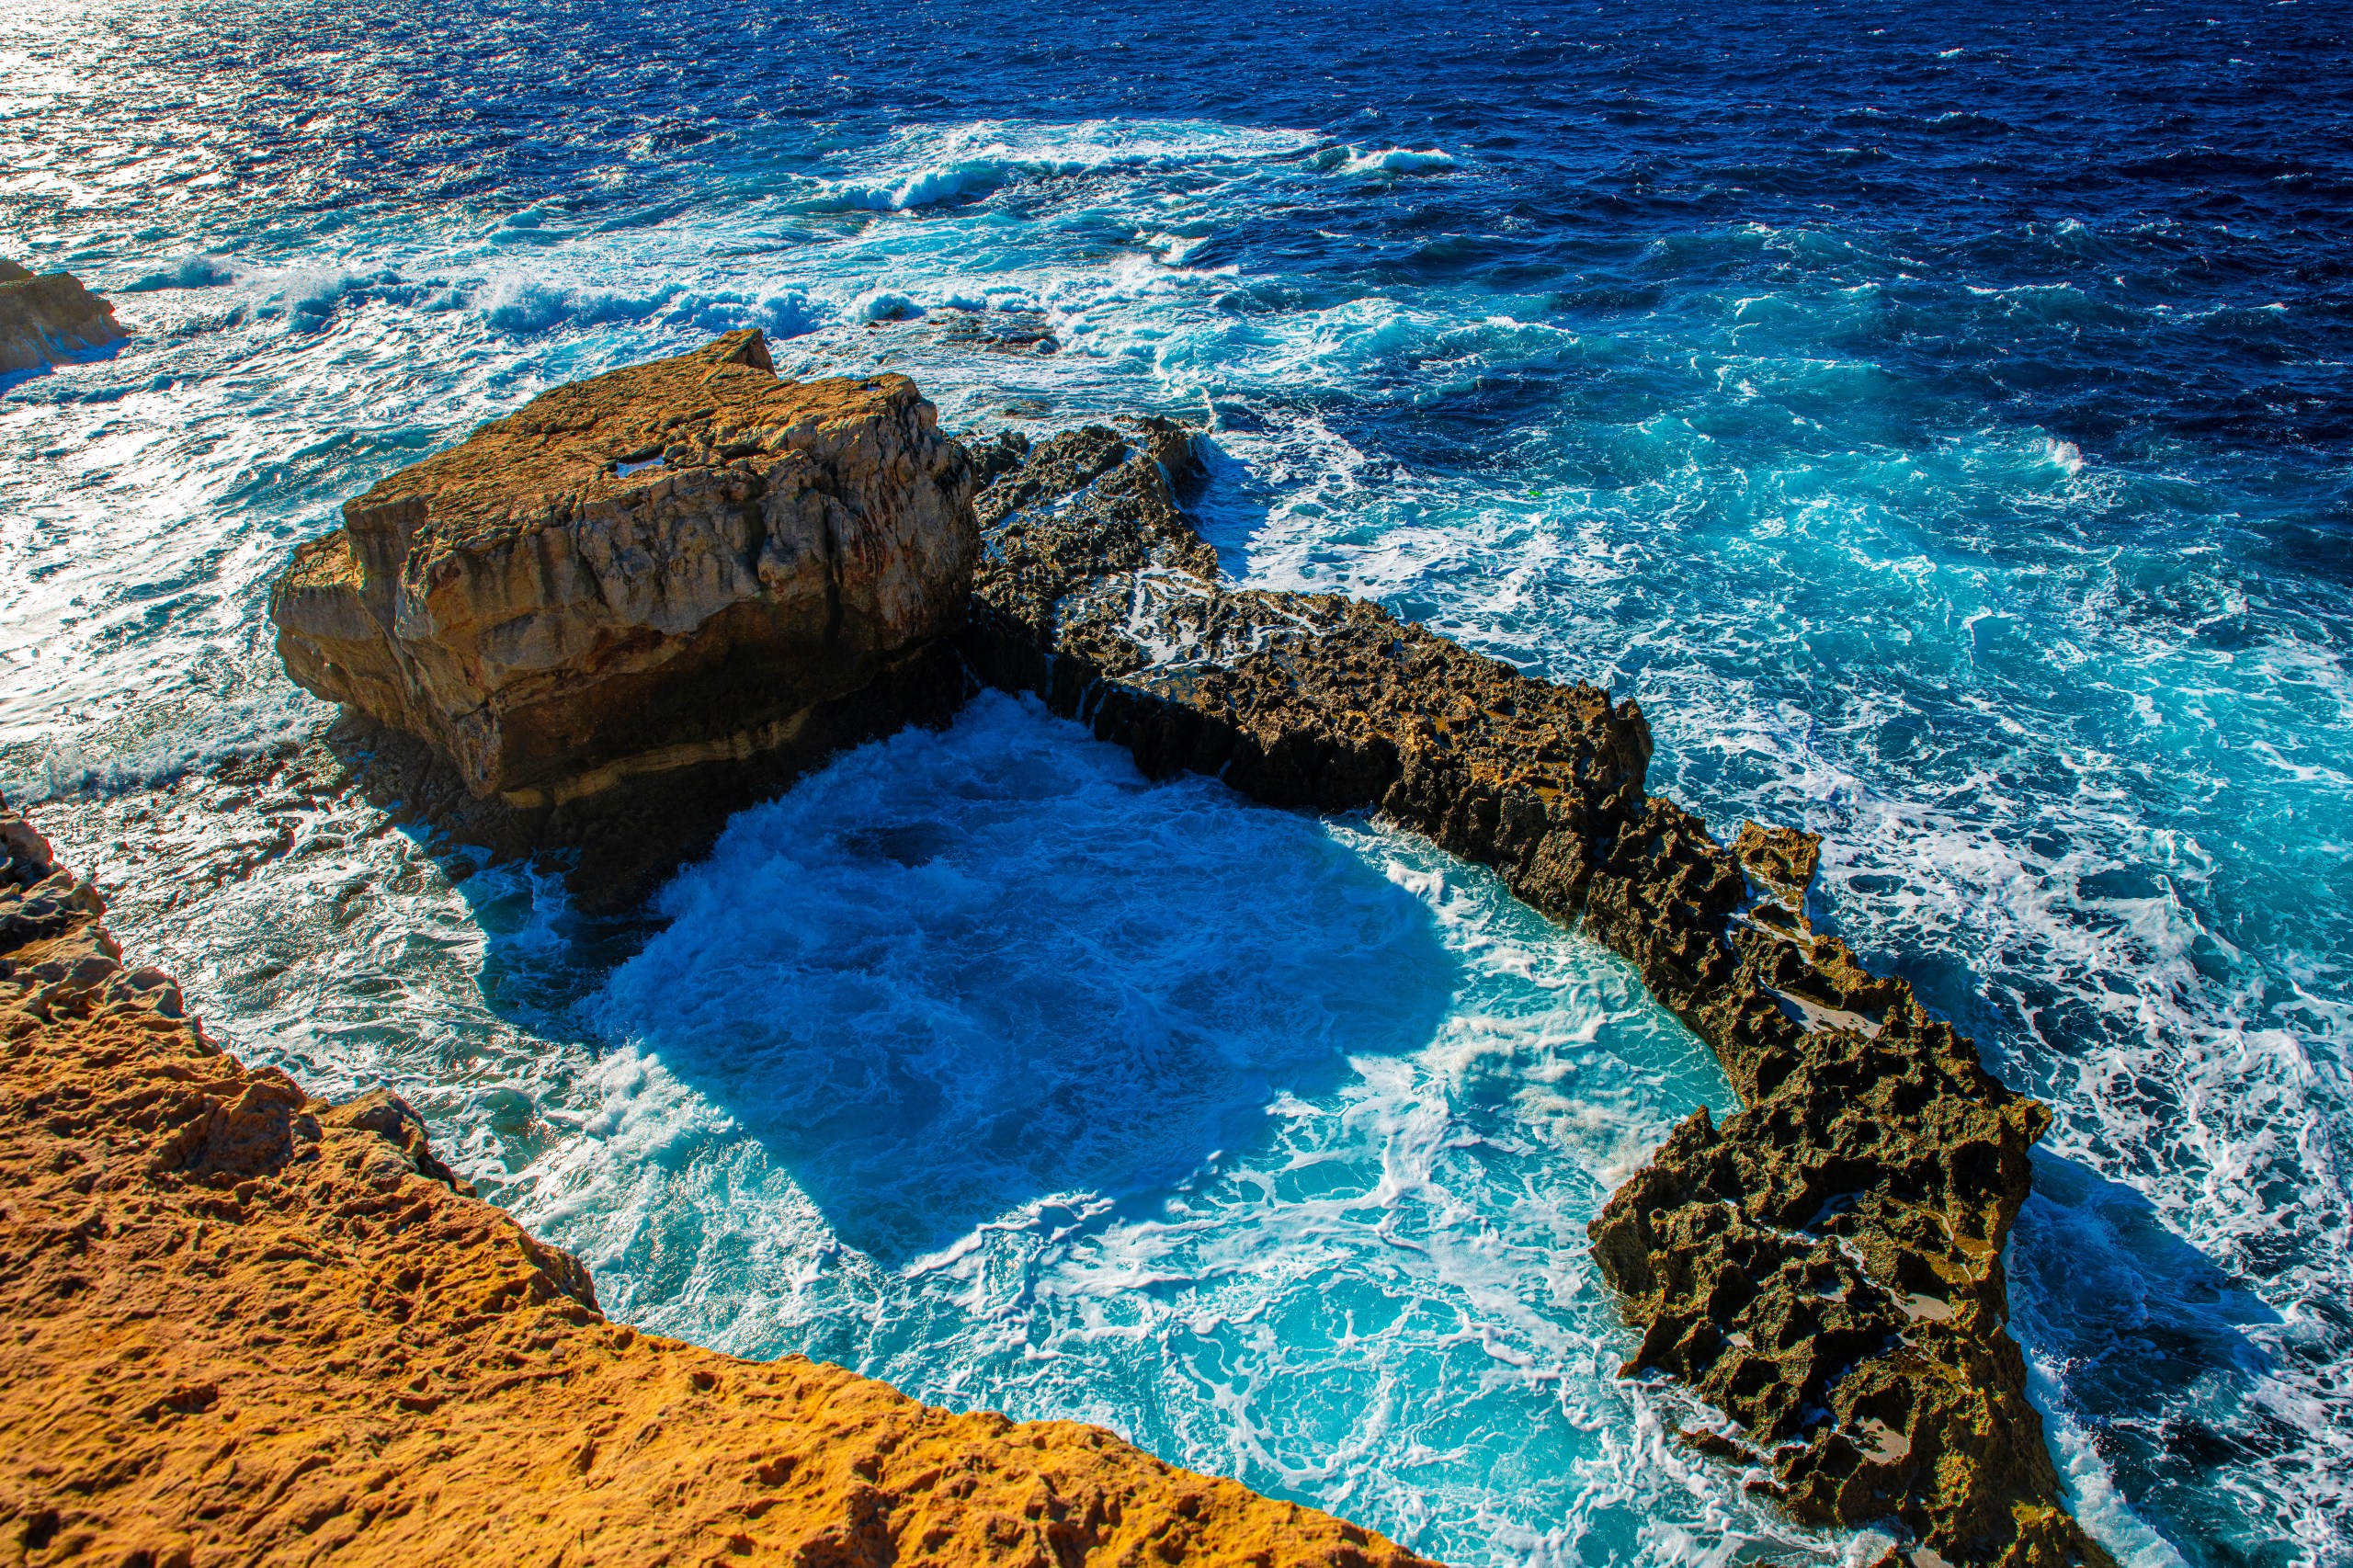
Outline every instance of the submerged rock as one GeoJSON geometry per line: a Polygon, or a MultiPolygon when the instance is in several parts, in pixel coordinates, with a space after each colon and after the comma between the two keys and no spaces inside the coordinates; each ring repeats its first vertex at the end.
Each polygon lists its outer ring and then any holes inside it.
{"type": "Polygon", "coordinates": [[[45,368],[71,356],[122,340],[126,335],[108,301],[88,290],[78,279],[66,272],[38,276],[17,264],[0,257],[0,374],[45,368]]]}
{"type": "Polygon", "coordinates": [[[62,867],[25,819],[0,807],[0,1276],[1,1534],[12,1562],[173,1564],[291,1561],[392,1565],[470,1562],[1046,1564],[1186,1562],[1214,1568],[1417,1568],[1422,1561],[1357,1526],[1162,1463],[1098,1427],[928,1408],[881,1383],[797,1357],[751,1363],[608,1321],[585,1268],[479,1199],[432,1153],[413,1110],[381,1090],[339,1106],[315,1099],[280,1072],[247,1070],[203,1036],[167,975],[126,968],[94,892],[62,867]]]}
{"type": "Polygon", "coordinates": [[[1889,1524],[1914,1540],[1913,1563],[2109,1568],[2109,1557],[2067,1514],[2007,1318],[2001,1251],[2029,1184],[2028,1153],[2049,1112],[1986,1074],[1972,1043],[1924,1012],[1905,982],[1871,975],[1837,939],[1814,935],[1804,908],[1819,850],[1812,835],[1749,824],[1728,852],[1695,816],[1643,790],[1652,743],[1640,710],[1591,687],[1537,680],[1358,601],[1227,587],[1176,499],[1195,465],[1187,433],[1163,421],[1075,430],[1036,446],[1012,436],[976,448],[986,550],[961,646],[988,680],[1029,691],[1131,750],[1147,774],[1197,769],[1272,804],[1374,810],[1498,872],[1518,896],[1625,956],[1659,999],[1715,1049],[1745,1108],[1719,1129],[1703,1108],[1684,1123],[1590,1227],[1597,1262],[1645,1337],[1628,1370],[1678,1377],[1732,1418],[1731,1431],[1687,1433],[1696,1446],[1759,1466],[1799,1518],[1848,1528],[1889,1524]]]}
{"type": "Polygon", "coordinates": [[[370,753],[381,791],[499,851],[581,846],[574,891],[590,908],[626,904],[708,842],[730,812],[760,798],[841,744],[952,710],[965,684],[941,640],[961,624],[978,543],[966,455],[937,431],[934,409],[903,376],[791,383],[777,379],[760,333],[747,330],[689,354],[561,387],[345,505],[343,528],[302,546],[270,597],[279,653],[295,681],[381,727],[349,732],[351,748],[370,753]]]}

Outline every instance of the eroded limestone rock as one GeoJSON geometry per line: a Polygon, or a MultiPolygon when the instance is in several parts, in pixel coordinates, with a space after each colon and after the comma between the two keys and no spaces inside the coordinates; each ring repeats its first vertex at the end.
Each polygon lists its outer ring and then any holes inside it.
{"type": "Polygon", "coordinates": [[[90,894],[21,817],[0,807],[0,1541],[10,1562],[174,1565],[294,1562],[347,1564],[749,1562],[848,1567],[1181,1563],[1218,1568],[1420,1568],[1421,1561],[1368,1530],[1159,1462],[1100,1428],[927,1408],[880,1383],[796,1357],[754,1363],[631,1330],[602,1316],[586,1270],[476,1199],[433,1156],[413,1111],[381,1092],[337,1107],[313,1098],[280,1072],[244,1068],[187,1019],[169,977],[126,968],[90,894]]]}
{"type": "Polygon", "coordinates": [[[74,355],[121,340],[126,335],[108,301],[88,290],[75,277],[63,273],[37,276],[15,263],[0,257],[0,374],[48,367],[74,355]]]}
{"type": "Polygon", "coordinates": [[[1148,774],[1203,771],[1267,802],[1337,811],[1376,808],[1456,852],[1501,869],[1522,897],[1556,916],[1574,913],[1594,864],[1592,852],[1637,805],[1651,740],[1633,704],[1612,705],[1599,688],[1537,681],[1360,600],[1222,588],[1213,553],[1183,517],[1172,485],[1192,464],[1187,433],[1165,422],[1145,422],[1123,434],[1099,426],[1056,437],[987,486],[977,504],[989,542],[962,646],[983,676],[1004,687],[1040,691],[1057,710],[1089,719],[1098,735],[1128,744],[1148,774]]]}
{"type": "Polygon", "coordinates": [[[383,777],[383,791],[500,851],[574,844],[590,849],[574,889],[591,907],[631,903],[661,873],[705,846],[723,819],[844,744],[952,709],[964,681],[940,641],[961,622],[977,544],[966,455],[937,431],[933,409],[903,376],[793,384],[777,379],[759,333],[740,331],[693,353],[561,387],[345,505],[343,528],[301,547],[270,598],[279,653],[297,683],[420,746],[361,731],[350,737],[383,777]]]}
{"type": "Polygon", "coordinates": [[[2109,1568],[2109,1559],[2065,1511],[2007,1318],[2001,1250],[2029,1185],[2028,1153],[2049,1113],[1986,1074],[1972,1043],[1924,1012],[1903,980],[1872,975],[1805,914],[1820,845],[1809,835],[1748,824],[1731,853],[1690,813],[1643,790],[1651,739],[1639,710],[1590,687],[1535,680],[1367,605],[1334,597],[1229,589],[1176,503],[1193,460],[1183,430],[1152,421],[976,447],[986,551],[963,644],[977,669],[1129,746],[1149,774],[1191,767],[1275,804],[1372,809],[1498,872],[1518,895],[1626,956],[1656,996],[1715,1049],[1745,1108],[1719,1129],[1703,1108],[1685,1122],[1591,1226],[1597,1261],[1645,1336],[1628,1371],[1681,1378],[1732,1418],[1732,1431],[1686,1434],[1698,1446],[1763,1467],[1794,1515],[1847,1528],[1884,1524],[1911,1538],[1914,1563],[2109,1568]]]}

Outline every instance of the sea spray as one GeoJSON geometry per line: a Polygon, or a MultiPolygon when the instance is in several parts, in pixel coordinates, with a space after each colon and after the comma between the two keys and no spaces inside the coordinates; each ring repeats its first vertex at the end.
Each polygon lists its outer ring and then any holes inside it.
{"type": "MultiPolygon", "coordinates": [[[[2114,1290],[2018,1260],[2018,1327],[2094,1480],[2188,1562],[2345,1562],[2347,1045],[2353,705],[2342,544],[2345,335],[2321,218],[2344,205],[2343,44],[2310,6],[2226,6],[2154,44],[2142,18],[1895,11],[1833,48],[1795,22],[1727,33],[1678,15],[1348,15],[1343,50],[1293,18],[1230,11],[1180,39],[988,17],[920,34],[854,9],[839,31],[700,20],[708,78],[666,67],[667,18],[571,27],[555,7],[443,17],[478,45],[453,67],[402,26],[264,16],[97,39],[81,12],[32,16],[0,52],[42,109],[0,122],[25,182],[0,195],[12,233],[119,298],[135,336],[114,358],[11,383],[0,399],[0,569],[25,589],[0,609],[0,778],[50,795],[43,824],[115,890],[125,938],[168,956],[218,1030],[325,1088],[393,1078],[481,1180],[530,1206],[515,1173],[620,1162],[529,1211],[574,1237],[668,1236],[605,1262],[632,1314],[719,1337],[865,1267],[726,1105],[664,1099],[667,1058],[575,1012],[645,932],[582,926],[511,872],[436,856],[349,805],[280,836],[212,767],[301,730],[259,623],[262,585],[346,497],[550,385],[760,324],[792,374],[908,370],[961,430],[1164,411],[1212,427],[1212,488],[1197,502],[1229,567],[1276,585],[1357,589],[1528,667],[1638,697],[1659,740],[1655,781],[1726,829],[1756,815],[1826,834],[1822,915],[1874,960],[1901,968],[2060,1118],[2050,1153],[2106,1187],[2046,1181],[2016,1246],[2116,1259],[2114,1290]],[[1058,352],[949,331],[949,309],[1006,299],[1036,309],[1058,352]],[[2222,1275],[2215,1297],[2139,1243],[2111,1188],[2222,1275]],[[1445,153],[1449,166],[1347,170],[1389,151],[1445,153]],[[502,115],[454,119],[420,94],[441,89],[502,115]],[[915,308],[868,324],[856,305],[880,290],[915,308]],[[774,1267],[737,1296],[721,1263],[774,1267]],[[1050,77],[1056,107],[1007,120],[1050,77]],[[2157,1344],[2165,1378],[2123,1378],[2157,1344]]],[[[1293,1437],[1257,1437],[1275,1385],[1219,1374],[1159,1385],[1176,1454],[1360,1495],[1373,1523],[1466,1561],[1718,1553],[1758,1517],[1612,1381],[1617,1351],[1546,1361],[1575,1431],[1564,1472],[1431,1440],[1394,1484],[1304,1415],[1293,1437]]],[[[1464,1214],[1514,1236],[1532,1184],[1593,1185],[1702,1090],[1654,1085],[1618,1056],[1644,1108],[1599,1139],[1620,1153],[1533,1155],[1522,1186],[1439,1183],[1464,1214]]],[[[940,1316],[801,1316],[807,1346],[864,1354],[990,1387],[940,1316]]],[[[982,1259],[1093,1220],[1087,1202],[968,1231],[928,1256],[982,1259]]],[[[1038,1410],[1118,1415],[1131,1393],[1042,1355],[1038,1410]]],[[[1574,1130],[1611,1085],[1562,1077],[1585,1016],[1513,1087],[1567,1082],[1544,1125],[1574,1130]]],[[[1155,1239],[1085,1297],[1113,1329],[1154,1301],[1155,1239]]],[[[1245,1316],[1212,1354],[1288,1368],[1281,1314],[1245,1316]]],[[[1402,1312],[1392,1389],[1451,1366],[1402,1312]]],[[[1372,1345],[1389,1320],[1361,1314],[1316,1345],[1372,1345]]],[[[1331,1109],[1266,1119],[1290,1138],[1347,1119],[1331,1109]]],[[[1392,852],[1463,897],[1462,871],[1392,852]]],[[[1457,1000],[1433,1038],[1476,1041],[1457,1000]]]]}

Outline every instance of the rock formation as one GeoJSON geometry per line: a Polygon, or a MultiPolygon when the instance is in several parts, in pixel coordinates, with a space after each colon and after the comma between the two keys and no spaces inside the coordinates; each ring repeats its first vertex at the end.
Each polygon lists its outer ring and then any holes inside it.
{"type": "Polygon", "coordinates": [[[904,380],[779,384],[756,334],[737,334],[696,354],[561,389],[348,505],[345,530],[305,547],[272,597],[288,665],[305,685],[431,745],[375,741],[378,784],[489,846],[580,843],[586,904],[626,903],[710,836],[728,812],[847,739],[952,708],[971,674],[1086,722],[1156,776],[1192,768],[1275,805],[1377,812],[1497,872],[1519,897],[1625,956],[1658,999],[1715,1049],[1745,1108],[1720,1127],[1698,1111],[1593,1223],[1595,1257],[1644,1336],[1628,1372],[1673,1375],[1712,1402],[1733,1426],[1686,1434],[1697,1446],[1754,1464],[1798,1517],[1848,1528],[1885,1524],[1912,1541],[1915,1564],[2109,1565],[2068,1514],[2007,1325],[2002,1254],[2048,1114],[1985,1073],[1973,1046],[1810,923],[1805,903],[1819,849],[1806,835],[1750,825],[1729,851],[1691,814],[1644,790],[1652,741],[1640,710],[1593,687],[1536,680],[1360,601],[1231,588],[1177,502],[1195,463],[1188,432],[1162,420],[957,448],[904,380]]]}
{"type": "Polygon", "coordinates": [[[796,1358],[750,1363],[608,1323],[580,1265],[480,1201],[433,1155],[414,1113],[381,1091],[339,1106],[314,1099],[279,1072],[247,1070],[207,1040],[167,975],[125,966],[95,892],[74,879],[21,816],[0,809],[0,1556],[16,1564],[85,1562],[166,1568],[221,1562],[636,1564],[736,1562],[872,1568],[892,1564],[1171,1564],[1414,1568],[1420,1560],[1358,1528],[1161,1463],[1097,1427],[935,1410],[842,1369],[796,1358]]]}
{"type": "Polygon", "coordinates": [[[17,264],[0,258],[0,374],[45,368],[66,357],[121,340],[126,335],[114,317],[112,307],[68,273],[36,276],[17,264]]]}
{"type": "Polygon", "coordinates": [[[705,847],[724,818],[845,743],[952,710],[964,681],[941,640],[961,623],[977,544],[964,452],[938,433],[933,409],[903,376],[793,384],[776,378],[761,335],[747,330],[688,355],[561,387],[345,505],[343,528],[301,547],[270,597],[279,652],[296,682],[381,726],[357,743],[377,752],[383,790],[497,850],[582,846],[575,892],[589,908],[634,903],[661,873],[705,847]]]}
{"type": "Polygon", "coordinates": [[[1797,1517],[1850,1528],[1888,1523],[1915,1540],[1914,1563],[2108,1568],[2109,1557],[2068,1516],[2007,1323],[2001,1249],[2029,1186],[2028,1153],[2049,1114],[1984,1073],[1973,1046],[1921,1009],[1905,982],[1870,975],[1836,938],[1814,934],[1804,909],[1818,847],[1807,835],[1749,826],[1730,853],[1688,812],[1643,790],[1651,742],[1640,710],[1591,687],[1535,680],[1361,602],[1229,588],[1176,503],[1193,459],[1181,428],[1147,421],[1071,432],[1032,448],[1012,436],[977,449],[986,550],[962,646],[977,670],[1129,746],[1148,774],[1194,768],[1273,804],[1373,810],[1497,872],[1519,897],[1625,956],[1658,998],[1715,1049],[1746,1108],[1718,1129],[1704,1108],[1687,1120],[1591,1227],[1597,1261],[1645,1336],[1629,1370],[1679,1377],[1733,1420],[1733,1431],[1687,1433],[1694,1444],[1759,1466],[1797,1517]]]}

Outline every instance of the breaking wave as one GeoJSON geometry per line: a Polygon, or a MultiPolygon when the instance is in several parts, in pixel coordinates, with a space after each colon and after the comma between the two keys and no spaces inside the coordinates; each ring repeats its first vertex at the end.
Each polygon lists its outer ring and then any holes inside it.
{"type": "MultiPolygon", "coordinates": [[[[48,108],[0,124],[15,169],[0,213],[119,301],[136,335],[115,357],[0,387],[0,780],[112,894],[124,940],[175,966],[217,1032],[326,1090],[392,1081],[471,1176],[591,1262],[616,1312],[740,1352],[832,1355],[941,1402],[1105,1420],[1169,1458],[1336,1508],[1461,1562],[1866,1561],[1869,1544],[1796,1533],[1674,1442],[1673,1394],[1616,1381],[1625,1340],[1585,1260],[1583,1219],[1685,1108],[1724,1093],[1708,1059],[1611,964],[1441,857],[1371,827],[1251,810],[1199,781],[1158,785],[1018,703],[870,750],[738,823],[715,860],[673,887],[665,932],[581,923],[534,877],[430,852],[355,805],[313,818],[214,779],[222,758],[270,751],[324,716],[279,676],[262,613],[270,576],[353,494],[546,387],[756,324],[791,375],[911,373],[960,431],[1164,411],[1207,426],[1211,483],[1197,505],[1230,571],[1267,585],[1362,592],[1525,667],[1640,699],[1659,743],[1654,782],[1727,830],[1750,816],[1824,833],[1824,914],[1872,961],[1898,966],[2058,1116],[2013,1251],[2018,1332],[2086,1518],[2136,1565],[2350,1562],[2353,1022],[2353,579],[2343,568],[2345,331],[2328,261],[2294,248],[2353,177],[2264,139],[2301,67],[2342,79],[2300,8],[2273,9],[2231,49],[2280,64],[2261,104],[2212,61],[2209,116],[2256,151],[2116,155],[2146,124],[2068,140],[1984,22],[1918,9],[1866,42],[1876,74],[1761,39],[1773,76],[1632,92],[1621,70],[1691,43],[1657,15],[1596,20],[1584,41],[1365,18],[1366,50],[1316,57],[1244,16],[1181,40],[1120,32],[989,44],[1068,53],[1066,110],[979,52],[913,52],[878,15],[870,59],[710,25],[724,90],[608,74],[529,6],[501,13],[458,91],[508,105],[529,136],[427,113],[400,42],[311,18],[380,73],[291,87],[204,25],[97,49],[63,12],[0,52],[48,108]],[[222,84],[222,124],[288,128],[236,164],[186,106],[222,84]],[[546,91],[594,76],[633,107],[546,91]],[[313,131],[322,100],[360,119],[313,131]]],[[[2075,26],[2037,44],[2093,105],[2171,101],[2179,82],[2075,26]]],[[[2340,123],[2341,95],[2300,99],[2299,124],[2340,123]]]]}

